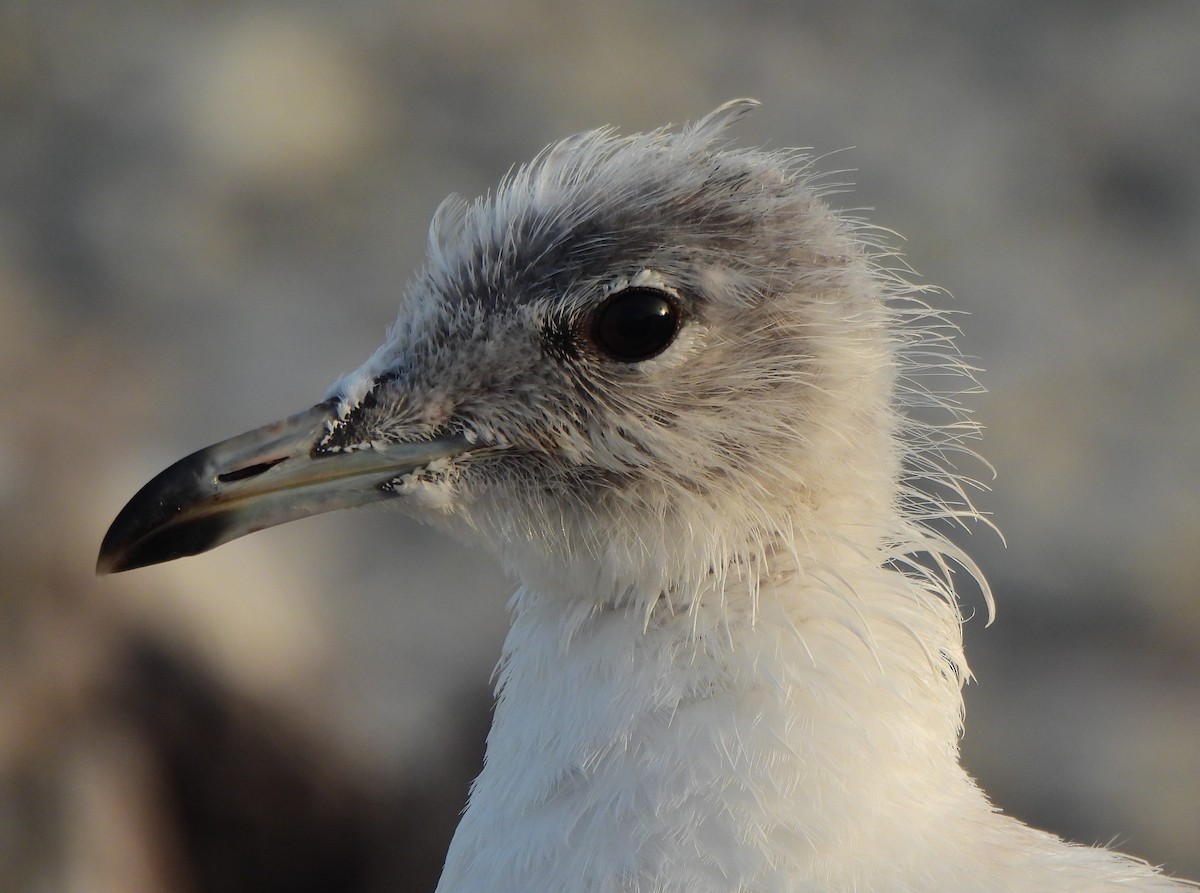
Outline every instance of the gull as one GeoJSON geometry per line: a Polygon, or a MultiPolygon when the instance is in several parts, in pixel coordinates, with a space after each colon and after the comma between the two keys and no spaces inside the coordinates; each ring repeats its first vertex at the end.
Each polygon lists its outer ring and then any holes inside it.
{"type": "Polygon", "coordinates": [[[976,564],[941,529],[979,517],[968,496],[973,482],[950,462],[978,432],[958,398],[974,384],[945,313],[934,310],[876,229],[829,206],[831,187],[804,152],[736,148],[727,132],[756,102],[740,99],[685,127],[623,137],[607,128],[559,141],[472,204],[451,195],[433,215],[425,266],[409,284],[385,343],[311,410],[196,452],[159,474],[120,511],[101,545],[98,572],[122,571],[199,553],[254,530],[341,507],[385,502],[497,555],[516,581],[485,760],[448,853],[439,893],[677,893],[1162,891],[1197,888],[1109,849],[1069,844],[998,812],[958,761],[966,678],[956,580],[974,577],[993,602],[976,564]]]}

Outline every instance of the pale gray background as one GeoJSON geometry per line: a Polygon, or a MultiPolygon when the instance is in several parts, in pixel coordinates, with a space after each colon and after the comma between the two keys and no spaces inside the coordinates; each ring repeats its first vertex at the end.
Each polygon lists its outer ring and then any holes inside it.
{"type": "Polygon", "coordinates": [[[968,623],[969,656],[979,681],[968,688],[967,763],[1006,810],[1084,842],[1116,842],[1181,874],[1200,875],[1200,275],[1200,3],[1177,2],[709,2],[557,4],[542,2],[74,3],[7,0],[0,6],[0,493],[4,590],[0,602],[0,888],[156,891],[165,871],[147,851],[145,798],[154,799],[137,747],[89,713],[108,638],[132,627],[201,662],[226,684],[285,713],[360,774],[384,786],[437,773],[447,735],[474,720],[504,630],[507,583],[490,561],[388,512],[330,515],[255,535],[205,556],[97,582],[91,568],[105,526],[135,489],[170,461],[205,444],[310,405],[376,346],[422,253],[428,215],[448,191],[474,196],[556,137],[610,122],[627,132],[696,117],[724,100],[748,94],[765,103],[738,135],[742,143],[811,147],[858,187],[837,201],[900,233],[911,265],[947,291],[989,393],[969,399],[988,431],[980,449],[999,469],[994,493],[981,497],[1009,544],[980,529],[966,544],[988,572],[1000,609],[996,624],[968,623]]]}

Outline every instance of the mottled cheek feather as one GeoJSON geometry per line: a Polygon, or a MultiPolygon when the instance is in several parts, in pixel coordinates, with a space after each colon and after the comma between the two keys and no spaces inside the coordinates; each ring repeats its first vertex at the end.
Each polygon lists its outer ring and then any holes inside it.
{"type": "Polygon", "coordinates": [[[384,489],[401,496],[417,510],[438,513],[448,513],[453,510],[456,499],[455,488],[449,483],[455,463],[450,459],[443,459],[431,463],[419,471],[408,474],[396,479],[385,485],[384,489]]]}
{"type": "Polygon", "coordinates": [[[327,399],[335,401],[337,419],[342,420],[346,419],[353,410],[360,405],[367,395],[375,385],[375,377],[365,373],[366,366],[342,377],[327,393],[327,399]]]}
{"type": "Polygon", "coordinates": [[[336,421],[327,424],[327,433],[319,445],[321,450],[332,452],[367,447],[373,439],[380,437],[379,418],[388,414],[380,412],[381,396],[385,389],[399,378],[399,373],[392,372],[373,379],[365,376],[360,376],[348,381],[347,386],[336,399],[336,421]]]}
{"type": "Polygon", "coordinates": [[[580,357],[580,337],[571,321],[561,315],[548,315],[542,320],[540,335],[541,345],[544,353],[549,360],[558,362],[567,361],[577,361],[580,357]]]}

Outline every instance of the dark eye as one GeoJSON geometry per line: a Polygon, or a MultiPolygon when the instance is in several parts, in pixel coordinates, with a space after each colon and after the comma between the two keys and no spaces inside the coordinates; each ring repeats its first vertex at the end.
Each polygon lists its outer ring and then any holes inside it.
{"type": "Polygon", "coordinates": [[[633,287],[621,291],[608,298],[597,310],[592,328],[592,339],[599,348],[614,359],[626,362],[636,362],[649,359],[659,354],[671,344],[679,330],[680,316],[678,304],[670,295],[656,289],[633,287]]]}

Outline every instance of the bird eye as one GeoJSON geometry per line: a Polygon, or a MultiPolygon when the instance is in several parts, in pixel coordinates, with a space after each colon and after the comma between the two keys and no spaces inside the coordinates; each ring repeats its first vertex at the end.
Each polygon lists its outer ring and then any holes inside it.
{"type": "Polygon", "coordinates": [[[680,314],[677,302],[668,293],[650,288],[633,287],[625,289],[609,297],[597,310],[592,329],[592,338],[595,344],[612,358],[624,362],[639,362],[656,356],[669,346],[679,330],[680,314]]]}

